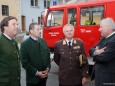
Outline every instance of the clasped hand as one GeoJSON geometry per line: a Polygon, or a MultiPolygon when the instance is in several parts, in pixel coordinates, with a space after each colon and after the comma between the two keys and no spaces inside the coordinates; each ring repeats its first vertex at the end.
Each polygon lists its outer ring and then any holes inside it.
{"type": "Polygon", "coordinates": [[[42,78],[46,78],[48,75],[48,70],[44,70],[46,71],[38,71],[36,75],[42,78]]]}

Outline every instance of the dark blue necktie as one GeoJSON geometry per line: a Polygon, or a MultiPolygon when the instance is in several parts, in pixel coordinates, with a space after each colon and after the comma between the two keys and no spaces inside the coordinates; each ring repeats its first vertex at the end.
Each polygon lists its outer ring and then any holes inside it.
{"type": "Polygon", "coordinates": [[[69,48],[71,48],[71,41],[69,41],[68,44],[69,44],[69,48]]]}

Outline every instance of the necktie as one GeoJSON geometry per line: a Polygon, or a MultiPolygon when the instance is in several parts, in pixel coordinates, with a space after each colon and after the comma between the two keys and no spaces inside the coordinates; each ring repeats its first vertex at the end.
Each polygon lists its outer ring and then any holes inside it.
{"type": "Polygon", "coordinates": [[[71,48],[71,41],[68,42],[69,48],[71,48]]]}

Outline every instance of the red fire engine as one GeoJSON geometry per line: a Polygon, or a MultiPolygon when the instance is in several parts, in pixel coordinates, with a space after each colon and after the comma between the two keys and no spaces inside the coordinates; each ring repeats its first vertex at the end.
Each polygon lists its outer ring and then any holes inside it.
{"type": "MultiPolygon", "coordinates": [[[[75,34],[74,37],[76,38],[80,38],[84,43],[86,52],[88,57],[90,57],[89,56],[88,52],[90,48],[96,44],[99,40],[100,36],[100,32],[98,31],[100,22],[100,20],[104,18],[109,17],[113,18],[115,21],[115,0],[97,0],[99,1],[89,2],[79,3],[71,4],[59,5],[53,6],[47,9],[47,11],[44,15],[44,17],[42,14],[43,26],[43,37],[46,41],[49,48],[54,48],[54,44],[59,40],[63,39],[64,38],[63,31],[62,29],[65,24],[69,23],[73,25],[74,25],[75,30],[75,34]]],[[[91,64],[93,63],[88,63],[91,64]]]]}

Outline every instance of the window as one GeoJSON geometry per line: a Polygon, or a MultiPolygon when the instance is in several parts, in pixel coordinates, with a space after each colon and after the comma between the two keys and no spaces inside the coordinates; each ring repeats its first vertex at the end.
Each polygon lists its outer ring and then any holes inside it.
{"type": "Polygon", "coordinates": [[[104,7],[102,6],[95,6],[93,7],[82,8],[81,11],[81,25],[96,25],[100,23],[100,20],[102,20],[104,15],[103,12],[104,14],[104,7]]]}
{"type": "Polygon", "coordinates": [[[46,9],[46,0],[44,0],[44,6],[46,9]]]}
{"type": "Polygon", "coordinates": [[[38,7],[38,0],[31,0],[31,6],[34,7],[38,7]]]}
{"type": "Polygon", "coordinates": [[[7,5],[2,5],[2,15],[5,16],[9,16],[9,6],[7,5]]]}
{"type": "Polygon", "coordinates": [[[50,7],[50,1],[48,0],[44,0],[44,7],[46,8],[50,7]]]}
{"type": "Polygon", "coordinates": [[[72,24],[74,27],[76,24],[76,9],[74,8],[70,9],[68,9],[68,23],[72,24]]]}
{"type": "Polygon", "coordinates": [[[50,1],[47,1],[47,8],[50,7],[50,1]]]}
{"type": "Polygon", "coordinates": [[[41,17],[38,17],[38,24],[41,24],[41,17]]]}
{"type": "Polygon", "coordinates": [[[47,20],[47,26],[61,26],[63,23],[63,15],[64,11],[62,10],[58,10],[60,11],[53,11],[49,12],[47,20]]]}

